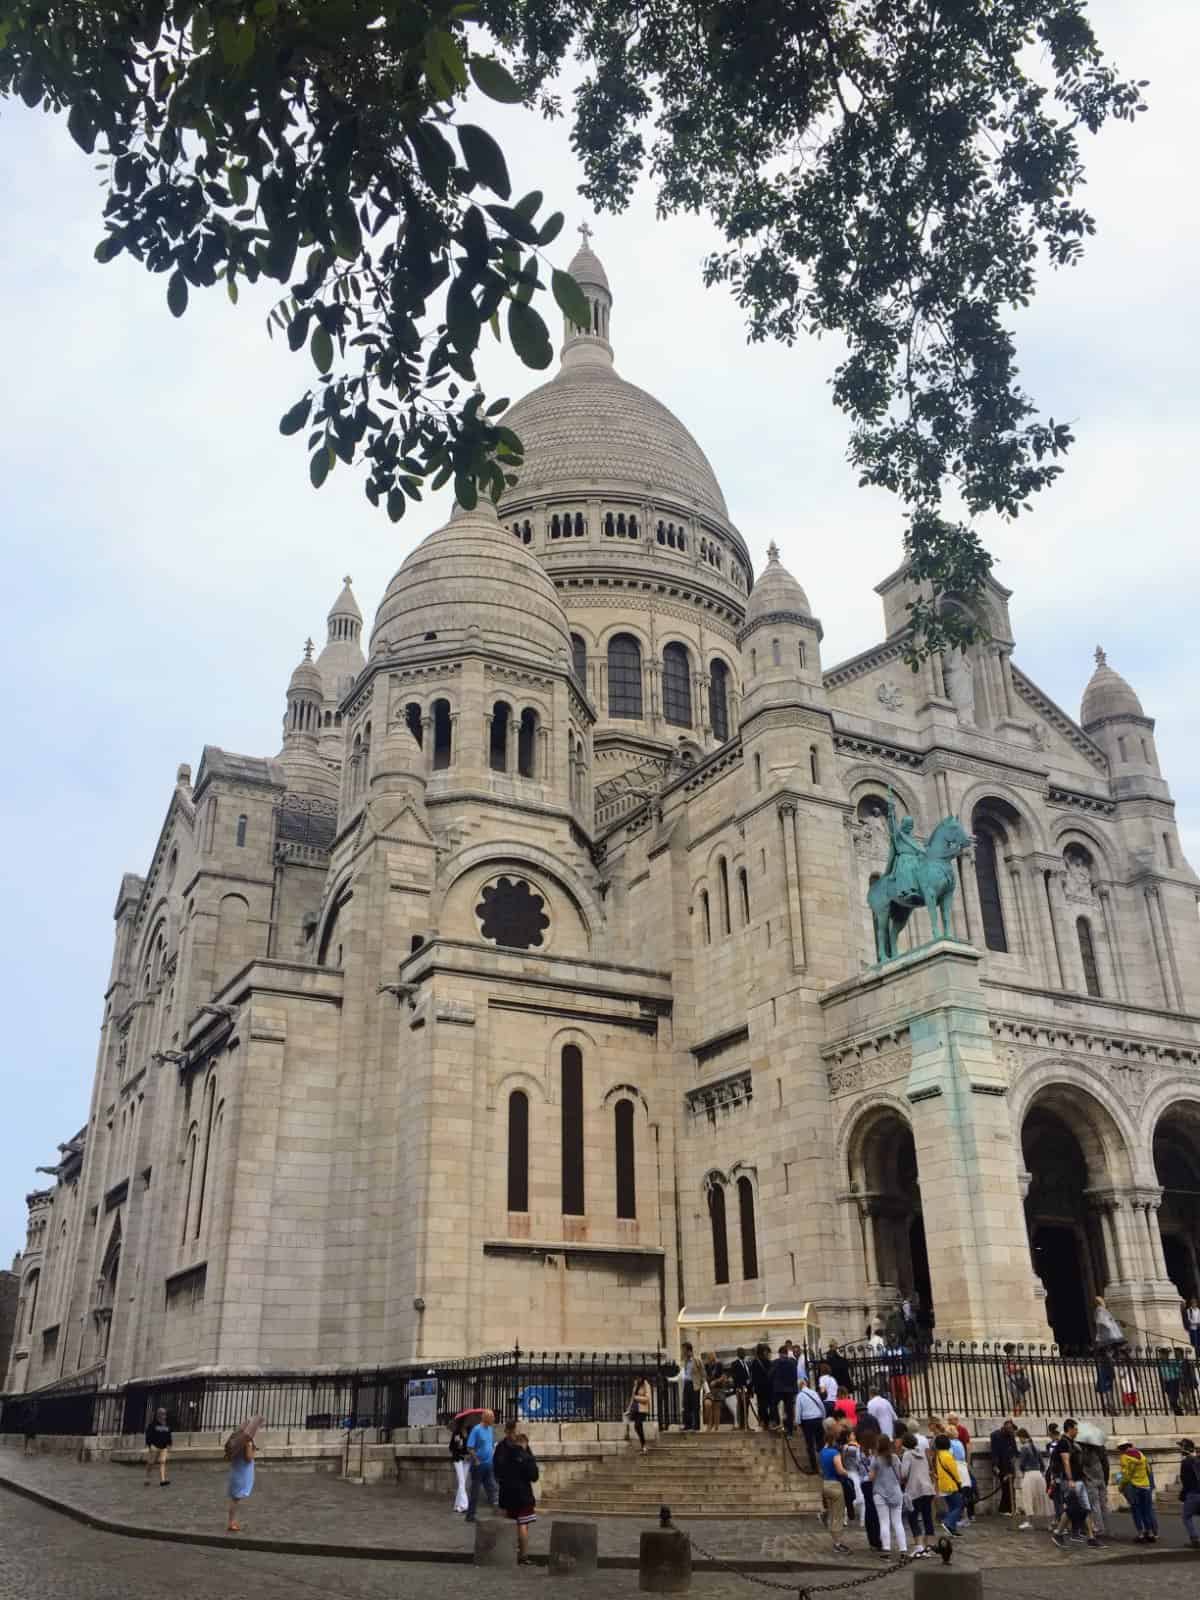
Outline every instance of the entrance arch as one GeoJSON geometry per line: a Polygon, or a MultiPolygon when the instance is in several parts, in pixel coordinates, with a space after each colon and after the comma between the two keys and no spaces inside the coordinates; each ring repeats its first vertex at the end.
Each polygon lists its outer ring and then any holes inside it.
{"type": "Polygon", "coordinates": [[[1093,1297],[1104,1294],[1110,1280],[1119,1276],[1119,1263],[1111,1257],[1114,1236],[1105,1231],[1104,1206],[1107,1191],[1130,1182],[1128,1156],[1119,1130],[1100,1102],[1075,1085],[1051,1084],[1034,1096],[1021,1122],[1021,1145],[1030,1181],[1025,1206],[1031,1257],[1046,1294],[1046,1315],[1055,1341],[1064,1348],[1080,1348],[1093,1342],[1093,1297]]]}
{"type": "Polygon", "coordinates": [[[858,1203],[863,1239],[865,1275],[869,1283],[896,1294],[915,1294],[919,1320],[926,1330],[933,1325],[933,1305],[915,1145],[910,1124],[899,1110],[885,1105],[868,1110],[854,1130],[848,1149],[849,1183],[858,1203]]]}
{"type": "Polygon", "coordinates": [[[1163,1190],[1158,1216],[1167,1274],[1184,1301],[1200,1294],[1200,1105],[1184,1101],[1168,1106],[1159,1118],[1153,1135],[1153,1155],[1156,1177],[1163,1190]]]}

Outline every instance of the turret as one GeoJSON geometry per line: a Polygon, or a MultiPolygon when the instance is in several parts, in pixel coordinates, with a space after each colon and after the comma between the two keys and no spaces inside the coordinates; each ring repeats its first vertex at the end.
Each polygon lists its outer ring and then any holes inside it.
{"type": "Polygon", "coordinates": [[[286,775],[289,790],[336,799],[338,786],[337,779],[319,753],[323,690],[322,678],[312,659],[313,642],[310,637],[306,642],[302,659],[293,672],[288,684],[283,743],[278,760],[286,775]]]}
{"type": "Polygon", "coordinates": [[[824,703],[820,655],[821,625],[812,615],[808,597],[799,583],[782,564],[778,547],[773,541],[768,548],[768,564],[751,591],[744,623],[737,636],[741,654],[743,691],[741,717],[743,725],[767,705],[797,702],[824,703]]]}
{"type": "Polygon", "coordinates": [[[1105,651],[1098,645],[1095,651],[1095,669],[1083,695],[1080,718],[1083,729],[1103,748],[1109,759],[1116,792],[1144,788],[1147,777],[1161,782],[1154,740],[1154,721],[1145,714],[1139,698],[1127,681],[1108,664],[1105,651]]]}
{"type": "Polygon", "coordinates": [[[340,705],[365,665],[361,641],[363,619],[351,586],[351,577],[346,575],[340,592],[327,616],[327,641],[315,662],[322,683],[322,698],[320,732],[320,755],[328,762],[340,763],[343,753],[343,744],[340,705]]]}
{"type": "Polygon", "coordinates": [[[590,247],[591,229],[585,224],[580,227],[583,243],[569,264],[568,271],[582,289],[588,301],[590,312],[590,325],[584,328],[568,320],[565,324],[565,338],[562,353],[563,367],[600,363],[609,366],[613,365],[613,350],[610,341],[610,323],[612,296],[605,268],[590,247]]]}

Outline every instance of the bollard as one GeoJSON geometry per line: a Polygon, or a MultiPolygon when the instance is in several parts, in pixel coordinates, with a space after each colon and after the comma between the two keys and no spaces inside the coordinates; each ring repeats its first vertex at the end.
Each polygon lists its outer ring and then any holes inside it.
{"type": "Polygon", "coordinates": [[[913,1600],[983,1600],[983,1574],[981,1570],[943,1564],[930,1560],[913,1565],[913,1600]]]}
{"type": "Polygon", "coordinates": [[[554,1521],[550,1528],[549,1571],[551,1575],[566,1576],[574,1573],[589,1574],[596,1571],[598,1559],[598,1534],[596,1524],[571,1521],[554,1521]]]}
{"type": "Polygon", "coordinates": [[[675,1529],[644,1530],[640,1537],[639,1564],[639,1589],[643,1592],[666,1594],[686,1593],[690,1590],[692,1570],[691,1545],[687,1535],[675,1529]]]}
{"type": "Polygon", "coordinates": [[[514,1564],[515,1559],[512,1549],[508,1547],[508,1541],[501,1542],[501,1537],[511,1525],[498,1519],[476,1521],[475,1525],[474,1564],[481,1566],[505,1566],[514,1564]]]}

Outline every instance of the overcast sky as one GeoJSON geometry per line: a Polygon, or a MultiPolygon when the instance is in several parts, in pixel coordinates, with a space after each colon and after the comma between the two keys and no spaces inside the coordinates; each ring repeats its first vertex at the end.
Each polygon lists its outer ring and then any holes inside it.
{"type": "MultiPolygon", "coordinates": [[[[394,527],[366,503],[358,475],[339,466],[319,494],[309,488],[303,442],[280,437],[276,421],[310,379],[308,360],[265,338],[267,299],[195,293],[181,322],[167,314],[164,283],[125,258],[102,268],[91,257],[100,235],[101,175],[56,122],[13,104],[0,116],[0,203],[6,223],[0,274],[6,397],[0,443],[7,601],[0,656],[10,692],[6,740],[3,965],[8,993],[0,1148],[0,1258],[24,1242],[24,1193],[86,1116],[111,945],[111,914],[122,871],[145,871],[181,760],[197,767],[204,742],[259,755],[277,751],[286,683],[307,635],[323,640],[325,614],[349,571],[367,621],[403,555],[449,513],[446,495],[394,527]]],[[[1194,167],[1195,56],[1200,24],[1193,0],[1096,0],[1091,9],[1103,38],[1125,72],[1150,79],[1151,113],[1090,143],[1088,201],[1100,224],[1082,267],[1050,278],[1019,326],[1024,382],[1048,414],[1074,422],[1079,438],[1063,480],[1019,527],[996,530],[997,577],[1012,589],[1018,664],[1074,716],[1099,641],[1154,717],[1189,856],[1200,863],[1200,717],[1196,689],[1196,458],[1200,433],[1196,304],[1200,250],[1194,167]]],[[[714,239],[697,219],[658,225],[647,194],[620,220],[597,219],[594,243],[614,286],[613,337],[619,371],[674,409],[706,449],[758,568],[773,537],[824,622],[826,666],[871,645],[883,632],[874,584],[899,563],[899,516],[885,494],[857,490],[845,459],[846,428],[827,397],[832,346],[748,347],[737,308],[700,284],[699,261],[714,239]]],[[[564,128],[490,105],[482,117],[505,142],[517,194],[538,186],[574,223],[588,219],[564,128]]],[[[489,342],[481,373],[488,395],[520,395],[536,378],[489,342]]],[[[564,265],[577,239],[570,231],[558,246],[564,265]]]]}

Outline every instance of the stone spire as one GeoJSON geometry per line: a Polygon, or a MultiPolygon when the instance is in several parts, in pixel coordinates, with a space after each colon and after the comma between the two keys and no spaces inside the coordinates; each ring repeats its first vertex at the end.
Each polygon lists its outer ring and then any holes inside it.
{"type": "Polygon", "coordinates": [[[589,328],[581,328],[568,320],[564,322],[565,340],[562,353],[563,367],[587,365],[613,365],[613,351],[610,341],[610,317],[613,298],[604,266],[591,247],[592,230],[585,222],[580,226],[581,244],[570,263],[567,270],[580,286],[588,300],[591,315],[589,328]]]}

